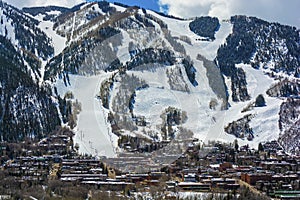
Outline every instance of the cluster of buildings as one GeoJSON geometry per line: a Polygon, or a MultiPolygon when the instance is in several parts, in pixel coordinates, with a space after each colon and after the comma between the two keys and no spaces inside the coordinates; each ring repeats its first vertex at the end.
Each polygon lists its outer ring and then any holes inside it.
{"type": "MultiPolygon", "coordinates": [[[[73,148],[72,135],[62,134],[47,138],[31,145],[31,149],[26,153],[14,158],[7,161],[2,165],[2,170],[15,179],[21,188],[36,184],[44,185],[50,180],[58,180],[64,183],[70,183],[108,191],[146,191],[153,187],[161,188],[165,191],[170,192],[186,191],[212,193],[226,193],[230,190],[234,196],[238,194],[242,187],[247,187],[257,192],[274,198],[285,199],[300,199],[300,157],[289,155],[285,153],[275,140],[260,144],[258,150],[251,149],[247,146],[239,147],[237,143],[231,144],[212,142],[206,145],[197,141],[189,141],[186,151],[175,151],[169,154],[162,153],[151,158],[146,156],[135,156],[124,153],[118,158],[110,159],[78,156],[73,148]],[[169,159],[168,164],[158,165],[160,159],[169,159]],[[131,168],[137,163],[141,164],[135,168],[131,168]]],[[[1,144],[1,157],[5,153],[10,155],[5,145],[1,144]]],[[[171,152],[172,148],[165,151],[171,152]]]]}
{"type": "Polygon", "coordinates": [[[260,151],[251,149],[247,146],[240,147],[228,144],[215,143],[205,146],[194,145],[190,147],[185,154],[181,156],[178,160],[169,166],[167,170],[181,181],[178,185],[179,188],[191,191],[213,191],[217,192],[236,191],[242,186],[248,187],[262,194],[272,197],[282,199],[300,199],[300,157],[288,155],[281,148],[276,141],[272,141],[261,144],[260,151]]]}
{"type": "Polygon", "coordinates": [[[12,160],[10,160],[3,166],[3,170],[7,172],[9,176],[14,177],[15,177],[16,181],[19,185],[20,188],[24,187],[28,185],[37,184],[43,183],[43,182],[47,181],[50,168],[50,162],[51,158],[49,157],[19,157],[12,160]]]}

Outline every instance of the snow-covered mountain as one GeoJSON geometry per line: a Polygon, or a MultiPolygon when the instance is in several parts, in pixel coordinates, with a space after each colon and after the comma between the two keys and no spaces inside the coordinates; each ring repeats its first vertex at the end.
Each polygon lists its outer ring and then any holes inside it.
{"type": "Polygon", "coordinates": [[[56,107],[53,103],[51,96],[51,88],[43,83],[43,63],[46,63],[46,60],[53,56],[54,50],[49,38],[46,35],[38,26],[39,22],[21,11],[1,1],[0,6],[0,60],[0,130],[1,140],[15,141],[30,138],[41,137],[45,134],[54,130],[56,126],[60,125],[58,114],[56,107]]]}
{"type": "MultiPolygon", "coordinates": [[[[216,18],[204,17],[186,20],[164,15],[140,8],[102,2],[80,4],[71,9],[58,7],[26,8],[21,11],[1,2],[1,46],[12,49],[10,55],[20,55],[20,62],[10,62],[4,51],[0,56],[6,61],[5,66],[15,66],[26,73],[37,89],[37,97],[43,90],[50,105],[56,107],[51,116],[60,120],[62,125],[71,127],[75,132],[75,143],[78,143],[80,152],[84,153],[113,156],[118,152],[136,151],[141,152],[154,152],[165,148],[174,141],[186,141],[196,138],[203,142],[210,140],[233,142],[237,137],[240,144],[247,144],[256,148],[261,141],[278,140],[287,151],[296,152],[299,147],[299,123],[300,45],[299,30],[293,27],[267,22],[253,17],[235,16],[225,21],[220,21],[216,18]],[[26,53],[32,56],[30,61],[26,53]]],[[[7,126],[19,125],[19,121],[3,121],[5,112],[15,112],[29,108],[20,97],[20,107],[16,107],[16,103],[6,104],[5,93],[1,94],[0,118],[1,134],[5,139],[9,139],[7,126]]],[[[51,129],[34,130],[33,135],[47,134],[51,129]]],[[[40,121],[42,126],[53,126],[53,121],[40,121]]],[[[26,123],[24,130],[32,128],[34,124],[26,123]]],[[[1,79],[0,92],[6,84],[1,79]]],[[[42,105],[41,112],[50,106],[42,105]]],[[[11,90],[17,91],[17,86],[11,90]]]]}

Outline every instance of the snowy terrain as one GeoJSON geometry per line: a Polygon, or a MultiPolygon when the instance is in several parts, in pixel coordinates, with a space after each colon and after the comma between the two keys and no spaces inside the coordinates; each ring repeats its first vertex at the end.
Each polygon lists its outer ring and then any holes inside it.
{"type": "Polygon", "coordinates": [[[222,44],[224,44],[226,38],[232,31],[232,26],[233,25],[228,22],[220,22],[220,27],[216,34],[216,39],[213,41],[197,41],[195,40],[200,38],[200,37],[190,30],[189,25],[192,20],[186,20],[182,21],[166,17],[164,17],[152,11],[147,11],[151,14],[163,20],[168,26],[168,28],[171,32],[174,37],[176,36],[179,37],[184,35],[189,37],[191,40],[194,48],[192,52],[195,54],[200,54],[204,56],[208,59],[213,61],[216,57],[218,48],[222,44]]]}
{"type": "MultiPolygon", "coordinates": [[[[66,38],[63,37],[57,34],[53,29],[53,27],[54,23],[50,21],[45,21],[42,19],[46,16],[41,14],[34,17],[35,18],[40,21],[39,26],[40,29],[45,32],[48,37],[52,40],[52,44],[54,48],[54,56],[55,56],[62,52],[64,49],[66,45],[66,38]]],[[[41,85],[44,80],[45,68],[47,61],[43,61],[41,67],[40,74],[41,72],[40,83],[41,85]]],[[[53,11],[54,12],[50,12],[47,14],[57,14],[57,15],[61,12],[57,12],[53,11]]]]}
{"type": "Polygon", "coordinates": [[[4,24],[2,26],[1,24],[0,31],[0,35],[5,36],[9,39],[10,39],[12,44],[17,45],[18,43],[15,38],[15,31],[13,26],[12,25],[12,20],[7,18],[6,15],[5,16],[1,7],[0,10],[0,15],[2,20],[4,24]]]}
{"type": "MultiPolygon", "coordinates": [[[[154,130],[162,124],[161,115],[165,109],[171,106],[187,112],[187,120],[182,126],[194,133],[194,137],[206,142],[209,140],[220,140],[226,142],[233,142],[235,136],[225,133],[224,128],[230,123],[241,118],[246,114],[252,113],[255,116],[250,125],[253,129],[255,136],[253,141],[243,140],[239,140],[239,144],[248,144],[255,149],[260,141],[277,139],[279,134],[278,122],[279,116],[280,100],[265,96],[265,91],[275,82],[259,70],[256,70],[246,65],[238,65],[245,70],[248,84],[248,90],[252,100],[244,102],[233,102],[229,97],[229,102],[230,106],[228,110],[221,110],[222,100],[218,98],[209,85],[209,81],[206,75],[206,69],[201,61],[197,60],[198,53],[212,61],[216,57],[219,46],[224,43],[226,38],[232,31],[232,25],[227,22],[221,22],[220,28],[216,34],[216,38],[213,42],[196,40],[200,37],[189,30],[189,24],[192,20],[186,20],[182,21],[161,16],[151,11],[147,12],[165,22],[173,37],[188,36],[191,40],[191,45],[181,41],[179,41],[184,47],[187,55],[189,55],[193,61],[196,72],[196,81],[200,84],[195,87],[189,82],[186,74],[182,75],[189,88],[189,92],[171,90],[166,73],[166,68],[160,68],[150,71],[129,71],[128,74],[133,74],[146,82],[150,87],[136,91],[135,103],[133,111],[135,115],[141,116],[145,116],[150,125],[147,125],[147,129],[154,130]],[[255,108],[245,113],[240,112],[249,104],[252,103],[259,94],[264,94],[266,101],[267,107],[255,108]],[[215,110],[209,108],[209,102],[213,99],[217,99],[218,104],[215,110]],[[267,123],[260,123],[263,121],[267,123]]],[[[67,89],[60,79],[56,84],[61,95],[63,95],[68,90],[72,91],[82,105],[82,111],[79,115],[79,121],[76,130],[75,142],[80,145],[80,153],[85,153],[97,155],[114,156],[117,146],[117,137],[112,133],[110,125],[107,121],[107,117],[108,111],[103,108],[99,100],[95,98],[99,91],[101,82],[110,77],[109,73],[101,72],[100,75],[88,77],[76,76],[71,76],[71,85],[67,89]]],[[[114,47],[119,58],[124,63],[130,59],[128,48],[130,41],[138,41],[140,46],[144,42],[145,38],[133,38],[133,34],[128,32],[128,30],[121,29],[123,40],[121,46],[114,47]]],[[[41,22],[40,27],[52,38],[55,49],[55,54],[61,52],[65,46],[66,40],[52,31],[51,22],[41,22]]],[[[158,39],[154,37],[151,42],[147,43],[147,47],[158,47],[161,41],[167,43],[162,48],[169,48],[171,45],[163,38],[158,39]]],[[[111,100],[116,97],[118,88],[120,83],[116,82],[110,94],[111,100]]],[[[73,17],[73,21],[70,25],[72,39],[76,40],[79,38],[73,38],[72,35],[74,31],[76,14],[73,17]]],[[[225,78],[227,87],[230,88],[230,81],[225,78]]],[[[118,10],[124,11],[125,9],[117,6],[118,10]]],[[[155,22],[155,30],[160,28],[155,22]]],[[[160,37],[164,37],[161,30],[160,30],[160,37]]],[[[133,133],[125,131],[128,135],[133,133]]],[[[172,66],[167,68],[169,69],[176,66],[172,66]]]]}
{"type": "MultiPolygon", "coordinates": [[[[100,84],[109,74],[102,74],[102,75],[87,77],[82,76],[70,75],[70,85],[66,87],[62,79],[57,79],[56,86],[60,95],[63,96],[70,91],[74,94],[74,98],[78,100],[81,103],[82,109],[78,117],[77,127],[75,129],[75,134],[74,143],[79,145],[79,153],[84,154],[89,154],[99,156],[115,157],[115,150],[117,140],[115,135],[112,135],[109,124],[107,122],[107,111],[102,108],[100,100],[96,98],[99,92],[100,84]]],[[[67,45],[67,39],[58,34],[53,28],[54,23],[50,21],[43,21],[44,15],[41,14],[34,17],[40,21],[39,28],[46,33],[49,38],[51,38],[54,49],[55,56],[61,53],[67,45]]],[[[46,62],[43,62],[41,72],[41,80],[43,80],[44,71],[46,62]]],[[[47,14],[60,14],[55,11],[47,14]]],[[[75,26],[73,22],[73,27],[75,26]]],[[[74,17],[75,20],[76,15],[74,17]]]]}
{"type": "MultiPolygon", "coordinates": [[[[205,75],[206,71],[201,62],[196,60],[199,51],[202,44],[197,42],[192,45],[184,44],[188,54],[193,58],[197,72],[196,73],[196,80],[200,85],[196,87],[189,83],[187,76],[183,75],[191,91],[190,93],[182,92],[171,90],[166,75],[166,69],[161,68],[151,71],[138,71],[130,72],[144,80],[150,85],[150,88],[143,90],[137,92],[136,101],[134,111],[135,114],[141,116],[145,116],[147,121],[151,124],[150,128],[154,129],[161,124],[162,120],[160,116],[168,106],[178,108],[188,113],[188,120],[183,126],[188,129],[193,131],[196,137],[202,140],[206,139],[207,132],[211,126],[213,119],[213,115],[217,113],[212,111],[208,108],[209,101],[213,98],[217,98],[208,84],[208,80],[205,75]]],[[[196,38],[196,36],[193,32],[189,31],[188,25],[190,21],[182,21],[166,18],[164,19],[172,33],[174,29],[178,32],[173,35],[178,36],[177,34],[189,32],[191,36],[196,38]]],[[[230,31],[223,31],[222,41],[230,31]]],[[[216,50],[213,52],[209,52],[211,57],[215,56],[216,50]]],[[[162,17],[150,11],[150,13],[160,18],[162,17]]],[[[153,41],[152,45],[157,45],[157,43],[153,41]]],[[[143,39],[137,38],[138,41],[143,39]]],[[[160,27],[157,25],[156,29],[160,27]]]]}
{"type": "MultiPolygon", "coordinates": [[[[5,59],[17,58],[25,69],[21,69],[25,73],[28,80],[18,84],[18,89],[4,89],[9,95],[0,96],[4,111],[8,107],[6,101],[13,100],[10,110],[5,111],[10,119],[7,133],[18,132],[10,128],[17,126],[16,130],[27,129],[26,135],[32,137],[52,133],[55,127],[60,125],[72,128],[75,134],[74,143],[79,145],[79,153],[100,156],[114,157],[131,152],[145,152],[174,161],[185,149],[177,148],[178,152],[173,150],[176,142],[186,147],[193,138],[199,139],[201,143],[216,140],[232,143],[238,136],[239,145],[247,145],[256,149],[259,142],[281,139],[285,133],[281,146],[296,146],[300,143],[292,141],[298,133],[299,119],[295,113],[299,108],[292,102],[299,97],[299,58],[297,54],[299,47],[299,32],[292,27],[260,21],[259,19],[243,16],[233,17],[229,20],[220,21],[220,25],[213,38],[201,37],[190,30],[190,24],[195,19],[181,20],[159,15],[152,11],[147,11],[133,7],[122,7],[104,1],[82,4],[78,7],[59,11],[52,7],[48,13],[44,8],[35,8],[31,11],[18,10],[3,3],[0,7],[1,22],[0,27],[1,45],[5,45],[0,54],[5,59]],[[22,93],[28,82],[34,98],[44,96],[39,100],[26,102],[27,96],[22,93]],[[44,129],[40,129],[35,123],[17,124],[27,115],[44,129]],[[266,105],[261,107],[255,105],[257,97],[263,95],[266,105]],[[279,108],[285,105],[291,113],[279,108]],[[6,51],[6,45],[14,51],[6,51]],[[31,106],[36,109],[31,113],[31,106]],[[58,97],[54,87],[58,89],[58,97]],[[251,64],[237,64],[243,62],[251,64]]],[[[0,84],[0,89],[7,85],[11,78],[11,73],[3,73],[5,78],[0,84]]],[[[160,160],[146,154],[154,163],[160,160]]],[[[201,22],[191,28],[200,30],[201,22]]],[[[12,75],[20,69],[10,68],[12,75]]],[[[213,35],[215,30],[202,30],[213,35]]]]}
{"type": "Polygon", "coordinates": [[[59,80],[56,84],[59,94],[63,95],[67,92],[70,91],[74,94],[74,98],[80,102],[82,106],[82,110],[79,115],[78,125],[76,129],[76,134],[74,139],[74,143],[79,143],[79,153],[84,154],[90,154],[100,156],[105,156],[112,157],[115,155],[114,136],[110,132],[110,128],[106,120],[106,111],[103,109],[97,96],[98,95],[101,81],[108,75],[103,73],[102,75],[88,77],[78,76],[70,76],[70,81],[71,85],[69,87],[65,87],[63,81],[59,80]]]}
{"type": "Polygon", "coordinates": [[[39,15],[38,17],[37,15],[37,19],[40,19],[41,21],[39,25],[39,28],[45,32],[50,39],[51,37],[54,49],[55,55],[57,55],[62,52],[66,45],[66,38],[63,37],[59,35],[54,31],[52,27],[53,27],[53,22],[49,21],[44,21],[42,20],[44,16],[43,15],[39,15]]]}
{"type": "Polygon", "coordinates": [[[282,100],[275,98],[268,97],[265,92],[273,83],[274,85],[274,80],[265,75],[264,75],[262,71],[253,69],[251,66],[247,65],[240,64],[239,66],[245,70],[247,79],[249,93],[252,98],[251,100],[244,102],[239,102],[237,103],[232,101],[231,97],[229,102],[231,106],[228,110],[224,111],[220,111],[215,117],[215,121],[214,125],[210,128],[207,139],[212,140],[216,138],[220,139],[222,141],[232,141],[236,138],[232,135],[227,134],[224,130],[224,127],[233,121],[241,118],[247,114],[253,114],[255,117],[251,121],[250,125],[253,130],[255,135],[254,140],[250,142],[246,140],[239,140],[239,143],[243,145],[249,144],[249,146],[253,148],[257,148],[259,142],[264,141],[268,141],[275,140],[278,138],[280,131],[278,125],[280,105],[282,100]],[[266,107],[257,107],[252,110],[245,113],[240,112],[250,103],[254,103],[255,99],[259,94],[263,94],[265,98],[266,102],[266,107]]]}

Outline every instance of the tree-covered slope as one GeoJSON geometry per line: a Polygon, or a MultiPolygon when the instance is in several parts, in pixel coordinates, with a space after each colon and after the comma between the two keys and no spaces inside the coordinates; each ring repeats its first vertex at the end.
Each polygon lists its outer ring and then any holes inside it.
{"type": "Polygon", "coordinates": [[[50,133],[56,126],[60,124],[56,107],[52,101],[51,96],[51,89],[46,87],[40,87],[33,81],[31,76],[25,71],[24,62],[22,62],[21,56],[15,49],[10,42],[0,35],[0,72],[0,133],[1,139],[8,141],[17,141],[25,139],[25,137],[36,138],[40,138],[44,135],[50,133]]]}
{"type": "Polygon", "coordinates": [[[231,77],[233,87],[232,88],[233,93],[232,98],[236,101],[242,101],[249,98],[246,82],[243,69],[238,69],[235,65],[240,63],[249,64],[256,69],[260,69],[272,76],[280,75],[282,73],[299,78],[300,67],[299,69],[300,61],[300,44],[299,31],[295,27],[287,26],[276,23],[270,23],[254,17],[239,16],[230,17],[233,25],[232,33],[228,36],[225,43],[218,50],[218,54],[216,60],[222,72],[226,76],[231,77]],[[240,80],[238,84],[235,83],[238,78],[240,80]]]}

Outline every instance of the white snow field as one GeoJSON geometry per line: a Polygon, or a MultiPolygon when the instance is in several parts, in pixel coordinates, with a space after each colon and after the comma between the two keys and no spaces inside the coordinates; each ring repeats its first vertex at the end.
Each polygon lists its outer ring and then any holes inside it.
{"type": "MultiPolygon", "coordinates": [[[[48,37],[52,39],[52,43],[54,48],[54,52],[55,56],[62,52],[64,49],[66,45],[66,38],[62,37],[55,32],[52,28],[54,23],[50,21],[44,21],[42,20],[44,16],[45,15],[39,15],[35,18],[40,19],[40,21],[39,28],[44,31],[47,35],[48,37]]],[[[43,61],[42,64],[40,72],[41,72],[40,84],[44,81],[45,67],[47,63],[47,61],[43,61]]]]}
{"type": "MultiPolygon", "coordinates": [[[[116,136],[111,134],[111,128],[107,121],[107,111],[102,108],[100,100],[96,98],[96,97],[100,90],[100,83],[110,74],[103,74],[100,75],[87,77],[83,76],[69,75],[70,79],[70,85],[66,87],[62,79],[57,79],[56,86],[59,94],[63,97],[66,92],[70,91],[74,94],[74,98],[81,102],[82,110],[78,116],[78,121],[77,126],[75,129],[75,133],[74,144],[79,144],[79,153],[100,156],[114,157],[116,144],[117,141],[116,136]]],[[[54,48],[54,54],[57,55],[63,51],[66,46],[67,39],[57,34],[53,29],[53,22],[49,21],[43,21],[44,15],[39,15],[34,18],[40,21],[39,27],[46,33],[48,37],[52,39],[52,43],[54,48]]],[[[42,74],[41,81],[43,81],[44,69],[46,62],[43,61],[41,73],[42,74]]]]}
{"type": "MultiPolygon", "coordinates": [[[[278,114],[281,100],[269,97],[264,93],[274,82],[260,70],[256,70],[247,65],[240,64],[238,67],[242,67],[246,74],[248,86],[248,91],[252,99],[245,102],[232,102],[230,89],[229,92],[229,100],[230,106],[228,110],[221,110],[222,100],[218,99],[216,94],[214,93],[209,85],[209,81],[206,75],[206,69],[201,61],[197,60],[198,53],[210,60],[214,60],[220,45],[225,43],[225,39],[232,31],[232,24],[225,22],[221,22],[220,28],[216,34],[216,40],[211,42],[195,40],[201,38],[189,29],[190,20],[181,21],[161,16],[151,11],[147,12],[161,19],[167,24],[172,36],[179,37],[183,35],[187,36],[191,39],[192,45],[179,41],[185,47],[186,55],[189,55],[193,61],[196,72],[196,80],[199,86],[195,87],[189,82],[187,75],[183,72],[183,77],[189,88],[190,93],[171,90],[166,73],[166,68],[179,67],[184,71],[182,66],[161,67],[151,71],[128,71],[129,76],[131,73],[149,83],[149,88],[136,91],[136,95],[134,109],[134,114],[146,117],[146,121],[152,124],[146,128],[155,131],[162,122],[161,115],[168,106],[175,107],[187,112],[188,119],[182,126],[192,131],[195,137],[205,142],[209,140],[217,140],[227,142],[232,142],[237,138],[224,132],[224,127],[230,123],[241,118],[247,114],[253,114],[255,117],[250,124],[253,129],[255,138],[251,141],[239,139],[239,144],[243,145],[248,144],[252,147],[257,148],[259,142],[266,140],[270,140],[277,139],[279,134],[278,123],[278,114]],[[267,106],[254,109],[245,113],[240,112],[249,104],[252,103],[259,94],[263,94],[265,98],[267,106]],[[209,109],[209,102],[213,99],[217,99],[219,104],[215,110],[209,109]]],[[[75,143],[80,144],[79,152],[85,154],[85,153],[94,155],[112,157],[116,156],[117,142],[118,138],[112,133],[110,125],[107,121],[107,115],[109,111],[103,108],[100,101],[96,97],[100,89],[100,85],[102,81],[109,77],[111,73],[101,72],[100,75],[87,77],[70,75],[71,86],[65,87],[61,79],[57,81],[56,86],[59,92],[62,96],[68,91],[72,91],[75,97],[82,105],[82,110],[79,115],[79,120],[76,128],[75,143]]],[[[124,30],[120,30],[124,40],[120,46],[116,47],[117,55],[122,62],[127,62],[130,58],[128,47],[130,41],[143,41],[143,38],[132,38],[130,34],[124,30]]],[[[57,35],[51,28],[47,29],[48,26],[51,26],[50,22],[42,22],[40,26],[53,40],[56,54],[62,51],[66,42],[65,39],[57,35]]],[[[154,48],[159,47],[161,41],[167,42],[165,47],[170,47],[159,26],[156,23],[154,28],[160,30],[160,37],[148,42],[144,48],[148,48],[151,44],[154,48]]],[[[110,95],[112,100],[117,94],[118,86],[120,83],[116,81],[110,95]]],[[[230,88],[231,81],[225,77],[227,88],[230,88]]]]}
{"type": "MultiPolygon", "coordinates": [[[[167,24],[173,36],[177,36],[186,35],[192,39],[192,46],[182,42],[189,56],[193,59],[195,67],[197,71],[196,76],[199,86],[195,87],[189,84],[191,91],[189,94],[170,90],[165,76],[165,72],[154,73],[148,72],[135,72],[135,74],[143,78],[150,84],[150,88],[137,92],[135,107],[135,113],[146,116],[146,118],[157,125],[161,123],[160,115],[167,106],[173,106],[179,108],[188,113],[188,120],[183,126],[193,131],[195,137],[203,141],[214,140],[218,140],[226,142],[232,142],[236,139],[235,136],[227,134],[223,128],[233,121],[241,118],[247,114],[251,114],[255,115],[250,124],[254,131],[255,137],[252,141],[238,139],[241,145],[249,144],[250,147],[257,148],[259,142],[277,139],[279,135],[278,120],[279,118],[280,100],[275,98],[268,97],[265,92],[275,81],[263,74],[263,71],[254,69],[250,66],[241,64],[237,67],[243,67],[246,73],[248,86],[248,91],[252,100],[237,103],[232,101],[230,91],[229,92],[230,97],[229,102],[231,106],[228,110],[220,110],[213,111],[208,108],[208,104],[211,98],[217,98],[210,88],[206,74],[206,70],[201,62],[196,60],[199,53],[211,61],[216,57],[219,46],[224,43],[226,38],[232,31],[232,24],[226,22],[222,22],[219,30],[216,34],[216,38],[213,42],[201,41],[196,41],[199,36],[190,31],[189,26],[190,21],[180,21],[164,17],[150,11],[151,14],[164,20],[167,24]],[[246,113],[241,112],[248,104],[255,101],[255,99],[259,94],[263,94],[265,98],[267,106],[260,108],[256,108],[246,113]]],[[[227,87],[230,88],[230,81],[225,77],[227,87]]]]}
{"type": "MultiPolygon", "coordinates": [[[[50,21],[42,21],[42,19],[39,25],[39,28],[45,32],[50,39],[51,37],[54,49],[54,54],[57,55],[62,52],[66,45],[66,38],[63,37],[57,34],[56,33],[52,28],[54,23],[50,21]]],[[[43,17],[43,15],[39,15],[41,20],[43,17]]]]}
{"type": "Polygon", "coordinates": [[[18,46],[19,42],[15,37],[15,29],[13,25],[13,21],[5,15],[4,16],[4,12],[1,7],[0,10],[0,15],[2,19],[3,23],[4,24],[0,26],[0,34],[1,36],[5,36],[10,40],[12,44],[18,46]]]}
{"type": "MultiPolygon", "coordinates": [[[[163,20],[168,26],[168,28],[171,32],[172,36],[176,36],[179,37],[184,35],[189,37],[190,38],[194,48],[197,49],[194,53],[203,55],[204,56],[208,59],[210,60],[214,60],[217,55],[218,48],[219,48],[221,44],[224,44],[226,39],[228,35],[232,33],[232,29],[233,25],[231,23],[223,21],[220,21],[220,27],[215,36],[217,38],[213,41],[196,41],[196,39],[202,38],[190,30],[189,25],[193,20],[186,20],[182,21],[162,16],[152,11],[146,11],[148,12],[152,15],[153,15],[163,20]]],[[[185,47],[187,48],[186,44],[185,47]]]]}
{"type": "Polygon", "coordinates": [[[96,97],[99,92],[100,88],[100,84],[102,80],[108,76],[108,74],[102,74],[100,75],[87,77],[81,76],[70,75],[71,86],[66,88],[62,80],[58,80],[56,86],[58,89],[59,94],[64,94],[68,91],[72,91],[74,95],[74,98],[78,100],[82,105],[82,110],[79,115],[78,125],[77,126],[75,135],[74,142],[79,144],[79,153],[84,154],[88,154],[100,156],[115,157],[115,151],[113,145],[114,136],[111,135],[110,127],[106,120],[106,111],[102,108],[101,103],[96,97]]]}
{"type": "Polygon", "coordinates": [[[216,137],[222,141],[232,141],[236,138],[232,135],[227,134],[224,130],[225,126],[233,121],[241,118],[247,114],[252,114],[256,116],[251,120],[250,125],[252,128],[254,133],[254,137],[253,141],[243,140],[239,139],[239,143],[243,145],[249,144],[250,147],[254,148],[258,147],[259,142],[266,141],[277,140],[280,132],[278,125],[280,107],[282,100],[276,98],[268,97],[265,92],[273,83],[274,85],[274,80],[263,74],[264,73],[260,70],[253,69],[250,65],[239,64],[238,67],[242,67],[245,71],[248,85],[248,90],[251,100],[244,102],[233,102],[231,98],[230,98],[229,102],[231,106],[228,110],[224,111],[220,111],[218,115],[216,115],[216,121],[209,131],[208,138],[206,138],[212,140],[216,137]],[[263,94],[266,102],[266,107],[257,107],[250,111],[244,113],[240,112],[250,103],[255,102],[256,97],[260,94],[263,94]]]}

